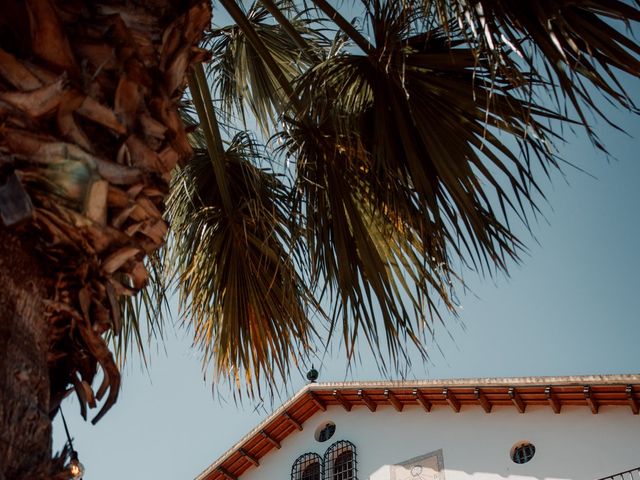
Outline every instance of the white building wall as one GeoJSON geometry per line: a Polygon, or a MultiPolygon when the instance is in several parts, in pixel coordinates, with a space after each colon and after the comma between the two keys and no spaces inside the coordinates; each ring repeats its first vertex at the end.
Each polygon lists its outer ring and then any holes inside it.
{"type": "Polygon", "coordinates": [[[405,407],[403,412],[397,412],[391,407],[379,405],[377,411],[372,413],[365,407],[356,406],[348,413],[341,407],[332,407],[315,415],[304,424],[304,431],[292,433],[284,440],[280,450],[273,450],[260,460],[261,466],[250,468],[240,480],[290,480],[291,466],[301,453],[314,452],[320,455],[336,440],[350,440],[356,447],[359,480],[390,480],[390,466],[442,449],[444,469],[438,480],[554,479],[593,480],[629,469],[640,467],[640,416],[631,414],[629,407],[602,407],[596,416],[586,407],[562,407],[561,414],[554,414],[550,407],[528,406],[525,414],[519,414],[514,407],[495,407],[489,415],[479,407],[463,406],[461,412],[456,414],[450,408],[436,407],[428,414],[419,407],[405,407]],[[536,454],[530,462],[520,465],[514,463],[509,456],[512,446],[521,440],[535,444],[536,454]],[[314,430],[332,420],[337,426],[334,436],[326,442],[320,443],[314,439],[314,430]]]}

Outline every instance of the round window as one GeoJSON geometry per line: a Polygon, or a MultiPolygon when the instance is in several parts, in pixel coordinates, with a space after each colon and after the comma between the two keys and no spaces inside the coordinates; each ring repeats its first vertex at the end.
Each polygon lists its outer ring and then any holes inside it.
{"type": "Polygon", "coordinates": [[[511,450],[511,458],[514,463],[519,464],[523,464],[528,462],[534,457],[536,450],[535,446],[529,442],[518,442],[511,450]]]}
{"type": "Polygon", "coordinates": [[[324,442],[330,439],[334,435],[336,428],[335,423],[331,422],[325,422],[319,426],[316,430],[315,435],[315,439],[320,442],[324,442]]]}

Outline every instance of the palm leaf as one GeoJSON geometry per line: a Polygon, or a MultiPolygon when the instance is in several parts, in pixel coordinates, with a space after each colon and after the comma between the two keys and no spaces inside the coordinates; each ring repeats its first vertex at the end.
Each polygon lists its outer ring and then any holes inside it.
{"type": "Polygon", "coordinates": [[[107,332],[106,337],[112,346],[114,354],[120,368],[124,366],[128,359],[134,351],[139,355],[145,367],[149,367],[149,358],[146,353],[148,345],[152,342],[162,343],[164,339],[165,320],[169,307],[168,300],[171,280],[166,271],[166,263],[162,258],[164,254],[165,246],[161,249],[149,256],[145,263],[149,278],[148,282],[138,295],[122,297],[120,301],[120,311],[115,322],[116,328],[107,332]]]}
{"type": "Polygon", "coordinates": [[[192,162],[176,174],[168,206],[168,214],[176,241],[170,260],[180,274],[181,302],[187,306],[184,313],[195,333],[195,344],[203,351],[206,361],[212,361],[217,378],[224,375],[236,382],[243,382],[250,393],[259,392],[262,376],[271,379],[278,375],[287,376],[290,362],[295,363],[299,350],[308,348],[313,338],[313,328],[308,320],[305,304],[309,301],[309,293],[296,267],[296,258],[290,253],[295,243],[295,237],[289,230],[290,213],[286,201],[287,192],[277,175],[256,167],[254,163],[267,161],[249,135],[240,133],[233,138],[224,153],[225,179],[233,203],[230,212],[224,208],[209,154],[206,150],[198,149],[192,162]]]}
{"type": "MultiPolygon", "coordinates": [[[[245,120],[248,109],[255,118],[262,132],[268,135],[278,118],[286,109],[290,99],[282,87],[283,82],[289,84],[295,79],[321,55],[327,43],[319,29],[314,27],[314,22],[295,12],[288,2],[280,1],[275,5],[289,20],[288,25],[274,24],[272,18],[266,9],[257,3],[252,5],[245,15],[248,22],[244,29],[239,25],[232,25],[213,30],[209,39],[214,61],[208,67],[208,73],[213,80],[213,91],[222,99],[221,112],[228,120],[238,115],[245,120]],[[256,36],[261,48],[259,49],[252,38],[252,33],[256,36]],[[297,37],[293,37],[288,31],[293,29],[297,32],[297,37]],[[275,70],[271,65],[267,56],[271,57],[275,64],[275,70]],[[299,40],[303,39],[307,47],[302,49],[299,40]]],[[[234,8],[240,7],[233,2],[234,8]]]]}
{"type": "MultiPolygon", "coordinates": [[[[181,169],[174,180],[170,211],[177,242],[171,258],[180,273],[182,299],[193,322],[197,342],[219,376],[229,372],[238,385],[245,377],[250,390],[262,380],[289,373],[288,359],[298,362],[301,351],[313,344],[315,331],[305,314],[323,312],[319,305],[329,299],[331,306],[329,337],[340,334],[352,359],[362,337],[377,355],[381,369],[395,369],[411,360],[408,344],[426,358],[425,338],[433,333],[433,324],[456,312],[454,287],[462,282],[454,265],[493,275],[518,260],[523,244],[513,233],[509,221],[518,216],[526,225],[543,196],[536,171],[548,172],[560,165],[552,146],[562,138],[550,126],[569,122],[560,99],[553,108],[538,103],[535,96],[551,92],[572,102],[587,129],[582,105],[599,112],[589,93],[589,82],[627,109],[634,106],[620,85],[616,68],[636,76],[638,48],[629,36],[611,28],[605,18],[637,20],[637,8],[616,1],[574,2],[559,0],[509,2],[494,0],[410,0],[406,2],[363,1],[368,38],[323,0],[310,1],[338,26],[338,38],[349,37],[362,54],[330,46],[312,11],[297,12],[290,2],[263,1],[244,11],[236,1],[221,2],[239,24],[215,29],[210,38],[214,61],[208,68],[225,122],[254,115],[263,133],[278,131],[282,152],[295,161],[295,188],[289,190],[277,175],[260,168],[266,157],[246,135],[235,136],[224,148],[212,102],[202,95],[199,111],[204,127],[191,135],[199,151],[193,165],[181,169]],[[595,33],[601,28],[610,33],[604,40],[595,33]],[[386,348],[392,363],[386,364],[381,351],[386,348]],[[565,18],[551,16],[551,12],[564,11],[565,18]]],[[[207,89],[201,78],[197,90],[207,89]]]]}
{"type": "Polygon", "coordinates": [[[599,91],[623,108],[637,111],[631,98],[623,86],[621,72],[636,77],[640,76],[640,47],[630,32],[632,23],[640,22],[640,11],[634,3],[615,0],[575,1],[563,0],[525,0],[514,2],[499,0],[425,0],[426,4],[437,9],[443,22],[447,25],[453,18],[470,30],[469,40],[473,42],[480,55],[488,57],[496,69],[500,68],[510,81],[519,85],[522,79],[520,73],[523,63],[542,77],[557,81],[553,86],[559,109],[563,100],[568,99],[576,110],[584,126],[593,134],[583,110],[584,106],[606,119],[593,98],[594,91],[599,91]],[[626,34],[616,23],[627,27],[626,34]]]}
{"type": "Polygon", "coordinates": [[[375,3],[369,14],[374,45],[370,55],[343,53],[327,59],[299,78],[296,93],[307,110],[297,118],[286,118],[289,128],[281,136],[286,154],[297,159],[297,206],[306,220],[308,248],[313,268],[313,285],[329,291],[334,302],[333,319],[340,322],[348,354],[352,356],[359,335],[363,335],[375,352],[381,352],[380,317],[390,360],[407,359],[406,338],[425,356],[424,335],[442,308],[456,314],[450,286],[457,276],[452,265],[458,260],[483,272],[505,271],[509,261],[517,260],[522,244],[509,229],[509,217],[515,213],[526,222],[531,211],[537,212],[536,195],[542,195],[531,170],[531,158],[538,158],[545,168],[559,165],[547,142],[557,138],[544,121],[568,119],[514,93],[507,79],[496,77],[484,58],[479,62],[472,49],[464,47],[462,31],[455,42],[441,28],[424,33],[415,29],[425,12],[403,9],[398,3],[375,3]],[[499,135],[511,137],[523,152],[522,158],[510,150],[499,135]]]}

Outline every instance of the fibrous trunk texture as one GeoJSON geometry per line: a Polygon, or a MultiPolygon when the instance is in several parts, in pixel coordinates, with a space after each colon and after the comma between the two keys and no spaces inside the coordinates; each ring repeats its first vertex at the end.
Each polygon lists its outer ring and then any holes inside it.
{"type": "Polygon", "coordinates": [[[28,239],[20,239],[0,228],[0,243],[2,250],[0,257],[0,480],[27,478],[40,478],[47,475],[51,452],[51,425],[49,417],[49,399],[50,391],[47,364],[47,354],[49,327],[45,319],[42,299],[45,295],[46,280],[38,263],[30,250],[28,239]]]}
{"type": "MultiPolygon", "coordinates": [[[[143,259],[163,244],[167,227],[162,217],[170,172],[176,163],[188,160],[192,152],[177,111],[188,67],[206,56],[197,45],[210,22],[210,6],[207,0],[1,0],[0,5],[0,224],[2,234],[0,286],[3,290],[0,332],[14,342],[11,350],[0,343],[0,363],[7,372],[22,371],[13,363],[24,357],[42,362],[34,371],[50,391],[29,390],[13,380],[4,380],[2,404],[15,405],[5,398],[25,397],[15,408],[37,408],[21,428],[23,435],[32,435],[32,447],[2,433],[2,447],[16,455],[15,445],[24,445],[18,455],[50,456],[48,417],[52,417],[70,385],[76,390],[85,416],[85,409],[103,403],[94,423],[116,402],[120,381],[119,372],[102,336],[108,331],[120,332],[122,296],[136,294],[149,280],[143,259]],[[13,262],[34,263],[35,284],[23,276],[11,277],[13,262]],[[95,390],[92,381],[100,369],[103,374],[102,384],[95,390]],[[10,280],[17,295],[6,294],[10,280]]],[[[21,458],[8,465],[0,456],[0,479],[36,478],[32,473],[22,473],[21,458]]]]}

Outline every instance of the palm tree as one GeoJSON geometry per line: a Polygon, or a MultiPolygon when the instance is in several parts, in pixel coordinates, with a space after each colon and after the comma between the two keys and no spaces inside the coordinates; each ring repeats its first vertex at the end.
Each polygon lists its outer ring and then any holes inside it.
{"type": "Polygon", "coordinates": [[[124,355],[131,341],[140,343],[140,305],[133,296],[142,290],[153,314],[176,277],[196,342],[219,376],[260,395],[261,380],[284,376],[318,344],[339,331],[351,360],[362,335],[379,360],[380,368],[393,370],[410,361],[410,346],[426,357],[424,339],[435,323],[455,314],[455,289],[465,268],[491,275],[517,261],[524,244],[512,232],[510,221],[528,222],[543,197],[539,175],[562,165],[554,150],[565,125],[585,127],[596,148],[604,149],[587,118],[600,114],[596,94],[634,112],[634,103],[622,86],[622,72],[638,77],[640,47],[617,24],[640,21],[639,5],[613,0],[406,0],[402,2],[362,0],[360,22],[350,22],[324,0],[301,2],[262,0],[247,9],[234,0],[220,0],[234,24],[211,31],[203,45],[211,51],[212,63],[187,72],[208,56],[198,45],[211,17],[208,1],[94,2],[44,0],[10,1],[0,6],[0,212],[1,216],[0,297],[0,478],[51,478],[61,467],[51,459],[50,421],[70,386],[80,400],[83,415],[106,395],[94,423],[116,402],[120,373],[105,337],[114,336],[116,353],[124,355]],[[187,73],[196,114],[177,109],[187,73]],[[165,200],[172,236],[162,252],[168,225],[163,219],[165,200]],[[255,121],[260,130],[252,136],[246,126],[255,121]],[[98,369],[103,383],[93,390],[98,369]]]}
{"type": "Polygon", "coordinates": [[[105,396],[98,419],[116,402],[120,379],[118,368],[103,336],[108,330],[117,333],[122,329],[121,298],[138,292],[148,281],[144,258],[163,244],[167,226],[162,216],[172,168],[191,157],[192,151],[177,110],[189,65],[203,60],[207,54],[197,46],[210,22],[210,5],[207,1],[101,2],[66,2],[50,0],[5,1],[0,6],[0,198],[2,255],[0,261],[1,296],[0,341],[0,478],[9,479],[69,477],[51,457],[51,420],[70,385],[85,404],[92,407],[105,396]],[[102,382],[97,389],[92,384],[99,369],[102,373],[102,382]]]}

